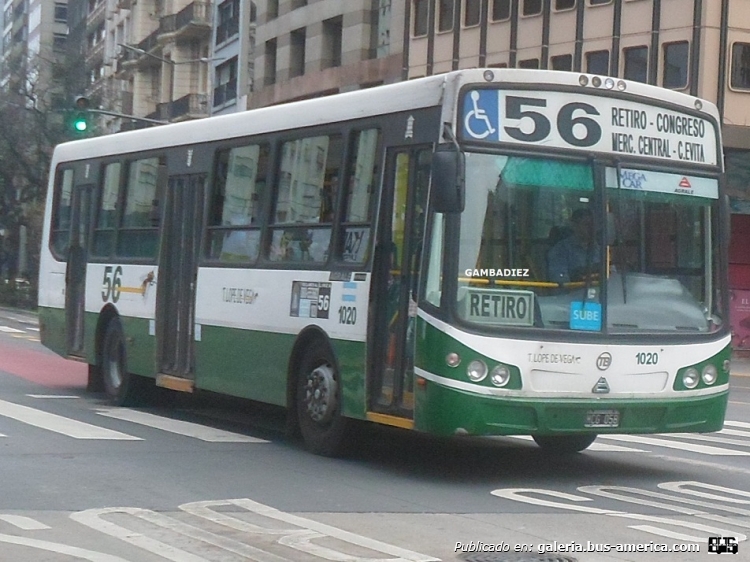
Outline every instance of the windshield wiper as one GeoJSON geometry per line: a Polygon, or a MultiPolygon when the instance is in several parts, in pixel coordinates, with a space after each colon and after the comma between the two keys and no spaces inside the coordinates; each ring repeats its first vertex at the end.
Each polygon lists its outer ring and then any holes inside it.
{"type": "MultiPolygon", "coordinates": [[[[627,281],[626,274],[626,261],[624,258],[624,254],[622,246],[622,239],[617,232],[617,247],[622,269],[621,276],[623,303],[627,305],[627,290],[626,285],[627,281]]],[[[616,211],[616,222],[618,226],[622,224],[620,213],[621,191],[621,165],[619,161],[615,161],[616,169],[618,197],[615,213],[616,211]]]]}

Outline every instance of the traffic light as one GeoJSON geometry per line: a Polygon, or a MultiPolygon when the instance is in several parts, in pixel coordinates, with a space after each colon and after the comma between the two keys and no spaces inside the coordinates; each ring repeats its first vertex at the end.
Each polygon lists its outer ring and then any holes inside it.
{"type": "Polygon", "coordinates": [[[72,114],[72,118],[70,121],[70,126],[73,132],[77,134],[84,134],[90,129],[89,122],[90,115],[88,111],[89,105],[89,101],[87,97],[83,96],[78,96],[75,100],[75,109],[72,114]]]}
{"type": "Polygon", "coordinates": [[[86,132],[88,129],[88,114],[85,112],[77,112],[74,116],[72,123],[72,127],[75,132],[82,133],[86,132]]]}

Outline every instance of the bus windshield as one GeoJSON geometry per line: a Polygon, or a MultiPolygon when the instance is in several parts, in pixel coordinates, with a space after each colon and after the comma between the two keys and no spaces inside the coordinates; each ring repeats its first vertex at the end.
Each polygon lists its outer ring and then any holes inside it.
{"type": "Polygon", "coordinates": [[[616,333],[710,333],[722,326],[718,277],[718,180],[711,178],[632,168],[606,167],[604,185],[596,181],[592,163],[571,160],[468,152],[466,156],[466,204],[460,228],[457,312],[461,320],[488,328],[520,328],[616,333]]]}

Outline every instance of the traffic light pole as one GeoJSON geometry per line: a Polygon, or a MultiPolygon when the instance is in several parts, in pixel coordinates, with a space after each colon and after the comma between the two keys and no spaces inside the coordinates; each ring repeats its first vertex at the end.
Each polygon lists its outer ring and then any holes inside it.
{"type": "Polygon", "coordinates": [[[98,114],[121,118],[127,119],[154,124],[165,124],[169,123],[168,121],[158,120],[142,117],[138,117],[121,113],[106,110],[96,109],[86,109],[85,111],[92,114],[98,114]]]}

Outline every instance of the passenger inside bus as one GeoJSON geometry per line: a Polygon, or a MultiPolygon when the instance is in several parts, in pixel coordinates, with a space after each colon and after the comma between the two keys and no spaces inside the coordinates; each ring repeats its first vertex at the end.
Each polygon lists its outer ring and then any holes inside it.
{"type": "Polygon", "coordinates": [[[551,281],[559,283],[581,280],[589,273],[595,272],[599,263],[599,246],[595,239],[593,215],[589,208],[579,208],[574,211],[571,218],[571,234],[553,245],[548,254],[548,273],[551,281]]]}

